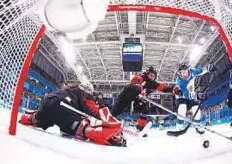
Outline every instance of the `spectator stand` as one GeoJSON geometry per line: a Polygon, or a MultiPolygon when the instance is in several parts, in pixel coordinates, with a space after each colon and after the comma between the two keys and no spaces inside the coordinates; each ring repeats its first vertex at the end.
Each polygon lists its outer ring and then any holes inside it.
{"type": "Polygon", "coordinates": [[[52,91],[53,91],[57,90],[58,86],[58,85],[53,82],[52,82],[42,75],[36,72],[36,70],[29,69],[28,76],[26,81],[24,84],[24,90],[22,94],[21,102],[20,107],[20,112],[23,112],[23,110],[28,109],[34,110],[39,108],[39,104],[43,97],[43,96],[52,91]]]}

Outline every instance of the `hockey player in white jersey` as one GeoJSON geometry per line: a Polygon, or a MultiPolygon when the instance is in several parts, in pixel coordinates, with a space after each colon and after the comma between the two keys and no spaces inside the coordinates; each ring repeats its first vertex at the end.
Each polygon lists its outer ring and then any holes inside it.
{"type": "MultiPolygon", "coordinates": [[[[186,64],[180,64],[178,71],[178,76],[176,82],[176,87],[174,88],[174,92],[176,96],[176,102],[177,110],[178,114],[183,116],[186,117],[187,113],[190,112],[194,115],[196,113],[194,120],[194,121],[199,122],[201,118],[201,112],[202,111],[198,110],[199,106],[199,101],[204,101],[207,97],[205,93],[197,93],[195,92],[195,88],[194,81],[196,77],[207,73],[211,73],[215,71],[216,71],[216,67],[214,65],[210,64],[205,68],[199,68],[201,67],[194,68],[190,68],[190,66],[186,64]]],[[[177,128],[179,129],[183,129],[184,127],[184,122],[185,121],[180,118],[178,118],[177,128]]],[[[201,132],[197,129],[196,128],[197,132],[201,132]]]]}

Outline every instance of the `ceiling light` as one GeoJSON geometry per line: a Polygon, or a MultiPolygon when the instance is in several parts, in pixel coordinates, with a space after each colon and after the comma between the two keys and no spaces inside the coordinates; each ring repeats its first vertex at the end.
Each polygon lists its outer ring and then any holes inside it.
{"type": "Polygon", "coordinates": [[[216,27],[212,25],[211,27],[210,25],[210,29],[213,33],[214,32],[216,28],[214,28],[216,27]]]}
{"type": "Polygon", "coordinates": [[[190,63],[194,63],[198,61],[201,57],[202,55],[201,50],[202,52],[202,46],[196,45],[192,48],[192,50],[189,57],[190,61],[190,63]]]}
{"type": "Polygon", "coordinates": [[[60,44],[60,48],[62,53],[66,60],[66,61],[69,65],[73,65],[74,64],[76,55],[72,45],[69,41],[62,37],[59,38],[60,44]]]}
{"type": "Polygon", "coordinates": [[[178,43],[182,43],[182,39],[179,35],[177,38],[178,43]]]}
{"type": "Polygon", "coordinates": [[[77,71],[82,72],[83,72],[83,67],[79,65],[76,66],[77,71]]]}
{"type": "Polygon", "coordinates": [[[206,42],[206,38],[200,38],[199,41],[202,45],[203,44],[206,42]]]}

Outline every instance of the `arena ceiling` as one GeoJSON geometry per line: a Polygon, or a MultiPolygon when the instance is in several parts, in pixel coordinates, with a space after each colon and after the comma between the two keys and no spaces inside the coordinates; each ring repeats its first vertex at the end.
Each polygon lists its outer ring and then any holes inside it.
{"type": "MultiPolygon", "coordinates": [[[[126,72],[123,72],[122,61],[122,50],[123,38],[132,36],[141,38],[144,54],[143,69],[145,70],[149,66],[154,66],[157,70],[158,74],[157,81],[171,84],[175,82],[177,66],[182,62],[188,62],[192,60],[189,56],[193,56],[193,51],[197,51],[195,55],[212,56],[216,54],[211,51],[206,51],[209,46],[213,44],[218,35],[216,28],[212,24],[199,19],[163,13],[141,12],[134,12],[108,12],[106,15],[104,20],[100,22],[96,30],[88,36],[85,42],[78,40],[73,41],[72,44],[76,53],[76,60],[83,69],[85,74],[91,82],[95,85],[97,90],[102,91],[110,90],[117,93],[130,79],[130,73],[126,72]]],[[[63,35],[55,32],[47,32],[43,38],[39,47],[44,54],[49,58],[56,68],[60,70],[68,81],[76,81],[77,78],[73,70],[68,67],[62,54],[56,41],[59,35],[63,35]]],[[[209,62],[209,58],[204,57],[204,58],[195,59],[192,65],[197,65],[201,59],[201,66],[209,62]]]]}

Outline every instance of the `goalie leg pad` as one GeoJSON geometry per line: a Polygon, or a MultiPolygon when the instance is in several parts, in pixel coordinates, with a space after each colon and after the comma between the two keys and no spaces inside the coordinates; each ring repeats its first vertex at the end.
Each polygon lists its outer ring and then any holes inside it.
{"type": "Polygon", "coordinates": [[[88,139],[93,142],[99,144],[104,145],[121,146],[125,146],[126,141],[124,137],[120,134],[122,134],[122,128],[120,127],[116,127],[98,126],[90,126],[90,121],[87,119],[86,119],[82,121],[78,129],[77,133],[83,137],[84,139],[88,139]]]}
{"type": "Polygon", "coordinates": [[[103,107],[105,108],[101,108],[99,111],[100,118],[105,122],[106,122],[111,126],[117,127],[121,127],[121,122],[120,122],[113,116],[112,115],[109,110],[108,107],[103,107]]]}
{"type": "Polygon", "coordinates": [[[99,127],[95,128],[89,127],[87,129],[86,127],[85,133],[86,137],[87,137],[92,141],[99,144],[106,145],[120,146],[124,142],[124,138],[121,137],[120,134],[122,131],[122,129],[120,128],[109,128],[99,127]]]}

